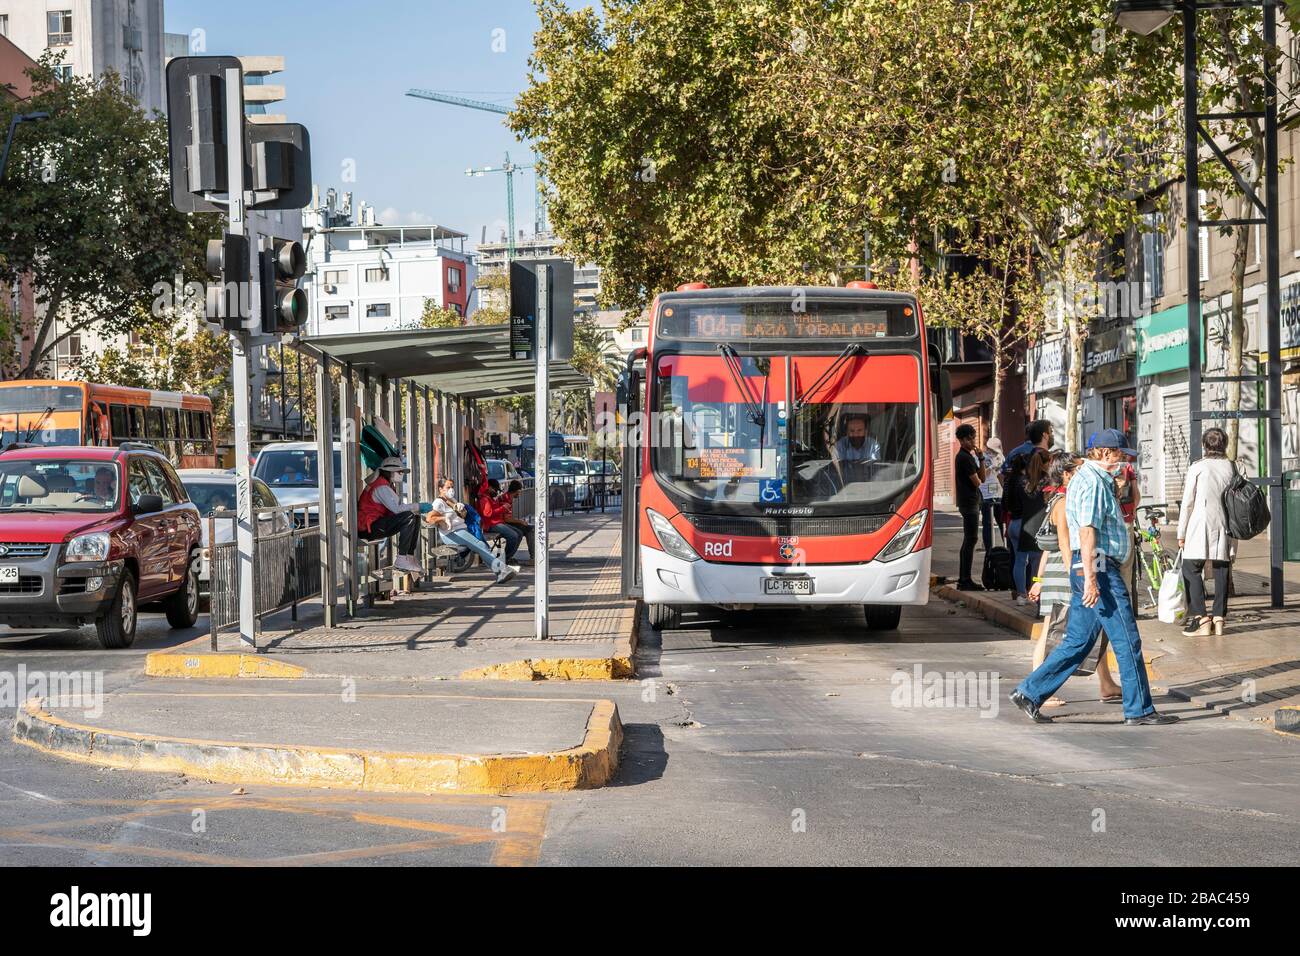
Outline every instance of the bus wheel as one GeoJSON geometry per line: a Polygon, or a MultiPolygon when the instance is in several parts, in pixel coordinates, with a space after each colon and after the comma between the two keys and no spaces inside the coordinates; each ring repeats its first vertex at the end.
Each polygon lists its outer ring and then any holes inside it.
{"type": "Polygon", "coordinates": [[[898,628],[900,622],[902,609],[901,605],[864,605],[864,615],[867,629],[873,631],[894,630],[898,628]]]}
{"type": "Polygon", "coordinates": [[[652,628],[659,631],[679,628],[681,621],[681,608],[670,605],[657,603],[651,603],[647,607],[649,622],[652,628]]]}

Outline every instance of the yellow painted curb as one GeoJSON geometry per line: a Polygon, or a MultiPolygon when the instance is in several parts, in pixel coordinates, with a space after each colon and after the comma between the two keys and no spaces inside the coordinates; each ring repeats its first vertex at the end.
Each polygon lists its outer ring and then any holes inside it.
{"type": "Polygon", "coordinates": [[[43,752],[83,763],[132,770],[178,773],[218,782],[352,789],[379,792],[508,794],[598,788],[610,782],[618,766],[623,729],[615,703],[608,700],[594,701],[582,744],[570,749],[532,754],[492,754],[482,755],[378,752],[365,750],[186,739],[103,729],[71,722],[45,712],[43,700],[32,699],[16,712],[13,740],[43,752]]]}
{"type": "Polygon", "coordinates": [[[177,653],[173,651],[150,652],[146,657],[145,674],[151,677],[182,678],[300,678],[307,675],[305,668],[260,655],[240,653],[177,653]]]}
{"type": "Polygon", "coordinates": [[[637,601],[627,608],[624,617],[631,619],[627,621],[627,635],[615,638],[612,656],[605,658],[534,658],[504,662],[463,671],[458,675],[457,680],[501,680],[524,681],[553,680],[625,680],[633,677],[635,672],[634,657],[639,638],[641,602],[637,601]]]}

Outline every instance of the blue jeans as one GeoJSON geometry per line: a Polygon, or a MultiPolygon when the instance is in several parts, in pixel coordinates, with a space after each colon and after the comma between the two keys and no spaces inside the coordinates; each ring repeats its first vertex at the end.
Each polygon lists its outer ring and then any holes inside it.
{"type": "Polygon", "coordinates": [[[512,561],[524,538],[524,534],[519,528],[505,523],[500,523],[490,528],[490,533],[496,533],[502,536],[506,543],[505,558],[507,562],[512,561]]]}
{"type": "Polygon", "coordinates": [[[1000,508],[1000,498],[983,498],[981,502],[983,545],[986,553],[993,548],[993,527],[1000,508]]]}
{"type": "Polygon", "coordinates": [[[1018,686],[1017,690],[1038,705],[1053,695],[1066,681],[1090,651],[1104,629],[1114,651],[1119,668],[1123,699],[1123,713],[1126,718],[1140,717],[1154,711],[1148,680],[1141,652],[1141,641],[1126,585],[1118,562],[1107,559],[1104,570],[1097,573],[1098,603],[1089,609],[1082,601],[1084,578],[1079,564],[1080,556],[1077,551],[1072,555],[1070,575],[1072,594],[1066,633],[1062,641],[1045,661],[1018,686]]]}
{"type": "Polygon", "coordinates": [[[441,539],[454,546],[468,548],[478,554],[483,560],[487,567],[493,568],[497,559],[487,545],[472,534],[467,530],[463,529],[451,532],[444,531],[440,533],[441,539]]]}
{"type": "Polygon", "coordinates": [[[1041,554],[1039,550],[1025,551],[1018,550],[1014,552],[1012,568],[1016,590],[1020,595],[1027,596],[1032,577],[1036,574],[1041,554]]]}

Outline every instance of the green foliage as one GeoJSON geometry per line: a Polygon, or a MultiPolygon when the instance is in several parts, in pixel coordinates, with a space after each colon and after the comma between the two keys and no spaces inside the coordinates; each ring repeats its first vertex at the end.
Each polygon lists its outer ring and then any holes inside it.
{"type": "Polygon", "coordinates": [[[149,324],[156,283],[202,278],[202,244],[214,230],[215,216],[185,217],[171,208],[167,180],[168,149],[163,119],[147,116],[114,74],[57,80],[52,69],[57,59],[47,54],[32,72],[33,98],[20,104],[0,99],[0,128],[6,129],[13,110],[49,112],[51,120],[24,125],[16,136],[0,194],[0,281],[7,284],[29,272],[41,316],[33,338],[43,348],[13,373],[31,378],[62,338],[90,329],[105,337],[141,329],[149,324]],[[58,336],[52,335],[56,315],[62,324],[58,336]]]}

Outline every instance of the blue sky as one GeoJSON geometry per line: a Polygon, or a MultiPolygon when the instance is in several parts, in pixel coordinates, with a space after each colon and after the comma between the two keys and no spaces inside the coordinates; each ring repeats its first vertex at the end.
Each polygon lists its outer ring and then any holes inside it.
{"type": "MultiPolygon", "coordinates": [[[[473,244],[487,224],[489,241],[498,237],[506,222],[505,175],[465,176],[467,166],[499,166],[507,149],[515,162],[530,163],[529,153],[505,127],[501,116],[404,96],[406,89],[425,88],[505,104],[526,85],[528,57],[537,20],[531,0],[280,0],[165,0],[167,31],[188,34],[201,28],[209,55],[283,54],[287,69],[276,81],[286,86],[286,100],[272,110],[307,126],[312,136],[313,176],[323,192],[331,185],[377,207],[384,224],[435,222],[468,233],[473,244]],[[345,161],[355,161],[355,182],[342,182],[345,161]]],[[[516,226],[531,232],[534,175],[530,170],[515,175],[516,226]]]]}

